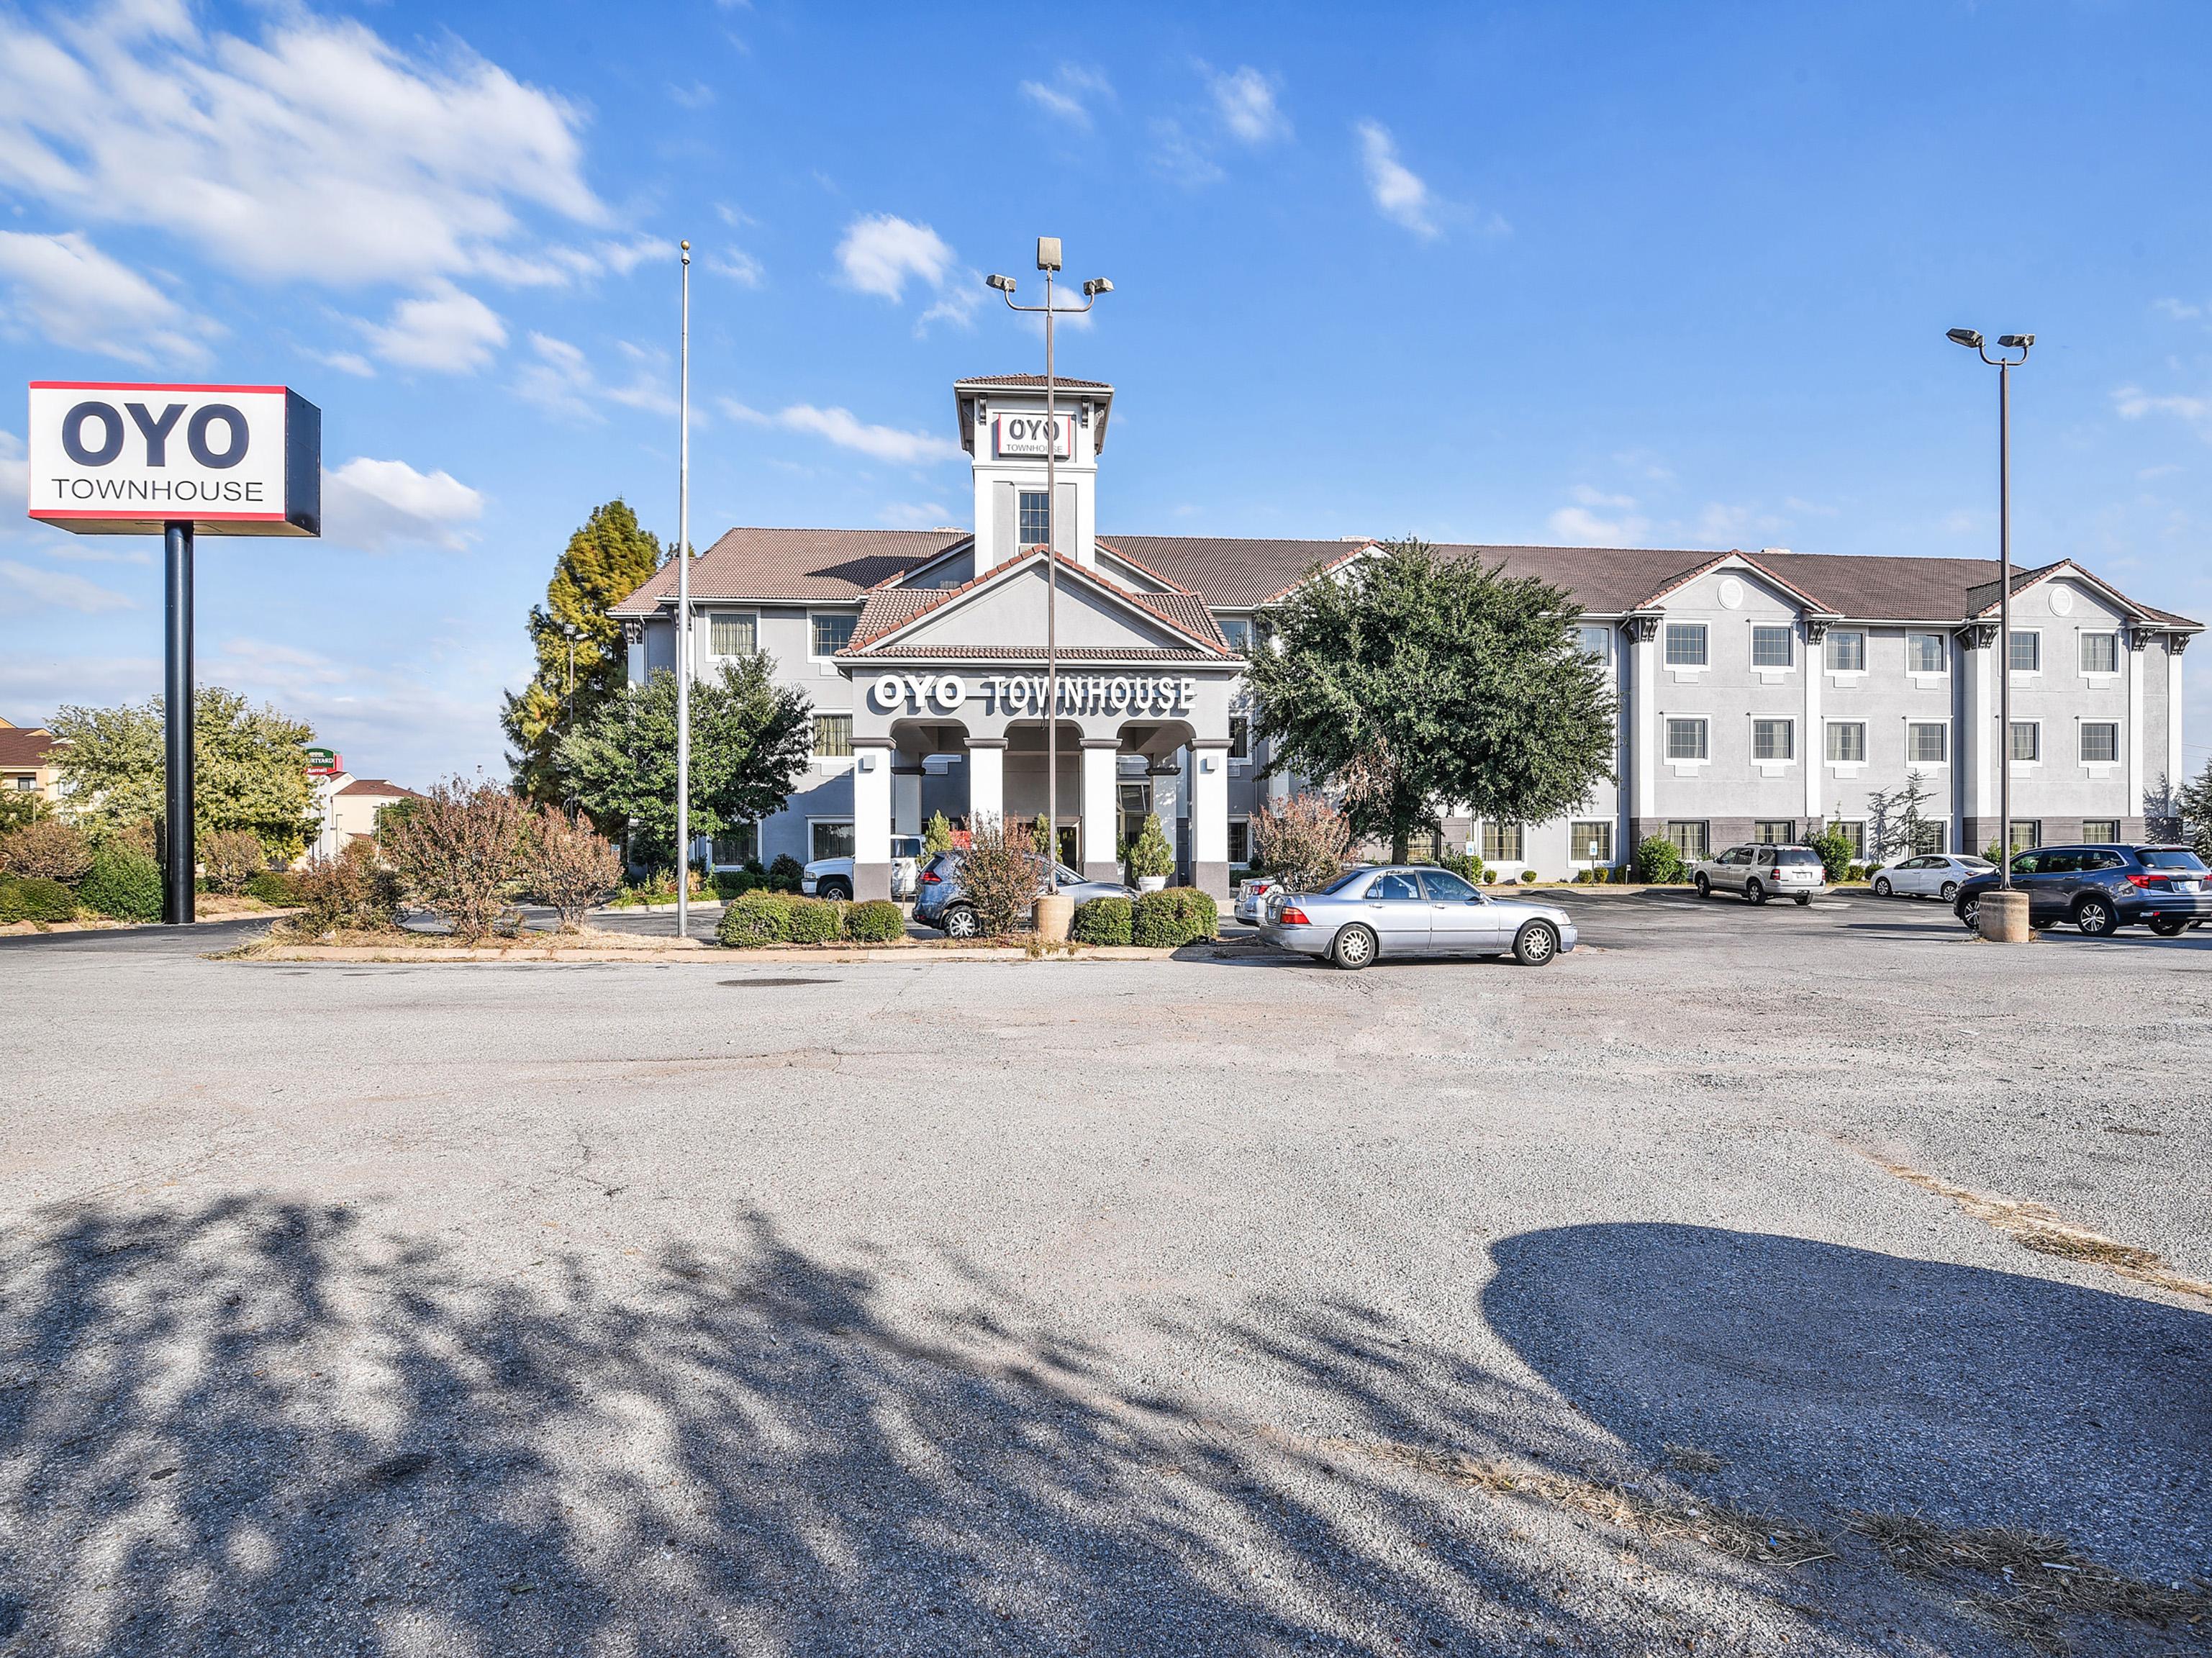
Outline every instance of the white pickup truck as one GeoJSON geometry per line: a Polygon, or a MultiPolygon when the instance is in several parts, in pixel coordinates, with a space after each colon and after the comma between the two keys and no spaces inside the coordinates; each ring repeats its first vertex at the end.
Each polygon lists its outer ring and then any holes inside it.
{"type": "MultiPolygon", "coordinates": [[[[844,857],[813,860],[802,866],[801,892],[827,899],[850,901],[854,896],[854,858],[844,857]]],[[[890,838],[892,897],[908,901],[915,896],[919,865],[923,857],[923,842],[920,836],[895,835],[890,838]]]]}

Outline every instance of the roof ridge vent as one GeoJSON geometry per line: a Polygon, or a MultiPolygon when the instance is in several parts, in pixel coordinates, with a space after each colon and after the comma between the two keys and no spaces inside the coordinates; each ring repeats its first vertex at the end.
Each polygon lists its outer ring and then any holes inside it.
{"type": "Polygon", "coordinates": [[[1763,556],[1778,555],[1782,556],[1792,556],[1792,550],[1786,547],[1761,547],[1759,550],[1759,555],[1763,556]]]}

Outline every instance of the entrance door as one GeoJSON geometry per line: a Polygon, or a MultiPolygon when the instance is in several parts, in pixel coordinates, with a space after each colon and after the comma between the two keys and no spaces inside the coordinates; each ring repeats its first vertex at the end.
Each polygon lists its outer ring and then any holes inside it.
{"type": "MultiPolygon", "coordinates": [[[[1133,847],[1142,831],[1144,819],[1152,813],[1152,784],[1147,780],[1131,781],[1124,780],[1118,783],[1118,818],[1121,845],[1133,847]]],[[[1101,862],[1115,855],[1112,848],[1101,848],[1096,856],[1101,862]]]]}

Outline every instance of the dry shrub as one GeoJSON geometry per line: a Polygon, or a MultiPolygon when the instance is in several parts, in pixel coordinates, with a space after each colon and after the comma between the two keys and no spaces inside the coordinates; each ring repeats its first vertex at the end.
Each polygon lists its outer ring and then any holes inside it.
{"type": "Polygon", "coordinates": [[[0,837],[0,869],[22,878],[42,878],[71,884],[82,879],[91,869],[93,853],[88,841],[75,826],[57,817],[45,817],[28,823],[0,837]]]}
{"type": "Polygon", "coordinates": [[[375,843],[365,838],[349,841],[336,858],[318,858],[291,875],[289,902],[299,908],[289,926],[294,934],[313,939],[330,932],[384,932],[396,927],[399,892],[398,878],[380,865],[375,843]]]}
{"type": "Polygon", "coordinates": [[[1000,937],[1028,930],[1031,920],[1032,905],[1042,885],[1042,867],[1034,850],[1032,832],[1029,825],[1018,823],[1009,828],[1002,817],[983,813],[977,819],[957,875],[962,896],[974,908],[985,936],[1000,937]]]}
{"type": "Polygon", "coordinates": [[[1327,886],[1341,871],[1351,838],[1349,823],[1334,805],[1319,794],[1305,793],[1263,806],[1252,820],[1252,835],[1261,865],[1279,876],[1286,889],[1295,891],[1312,891],[1327,886]]]}
{"type": "Polygon", "coordinates": [[[267,855],[259,837],[248,829],[216,832],[198,844],[199,859],[210,890],[234,896],[244,891],[248,883],[267,869],[267,855]]]}
{"type": "Polygon", "coordinates": [[[526,882],[535,898],[557,910],[563,932],[580,930],[586,913],[617,890],[622,882],[623,863],[612,843],[594,831],[587,819],[547,804],[530,823],[525,854],[526,882]]]}
{"type": "Polygon", "coordinates": [[[434,785],[402,821],[383,832],[380,842],[384,859],[398,876],[404,896],[447,918],[456,939],[471,944],[486,935],[504,908],[505,888],[521,873],[523,808],[510,793],[487,782],[470,783],[459,777],[434,785]]]}

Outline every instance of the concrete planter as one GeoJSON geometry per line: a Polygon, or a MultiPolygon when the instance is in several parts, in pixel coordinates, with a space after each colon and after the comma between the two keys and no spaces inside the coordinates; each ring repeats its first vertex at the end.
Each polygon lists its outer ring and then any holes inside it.
{"type": "Polygon", "coordinates": [[[1981,893],[1978,902],[1978,932],[1984,940],[2000,943],[2025,944],[2031,938],[2028,895],[2017,890],[1990,890],[1981,893]]]}
{"type": "Polygon", "coordinates": [[[1062,894],[1046,894],[1037,897],[1033,903],[1033,926],[1040,940],[1046,943],[1063,943],[1068,938],[1074,906],[1073,898],[1062,894]]]}
{"type": "Polygon", "coordinates": [[[1136,885],[1140,892],[1153,892],[1164,890],[1168,879],[1166,876],[1139,876],[1136,885]]]}

